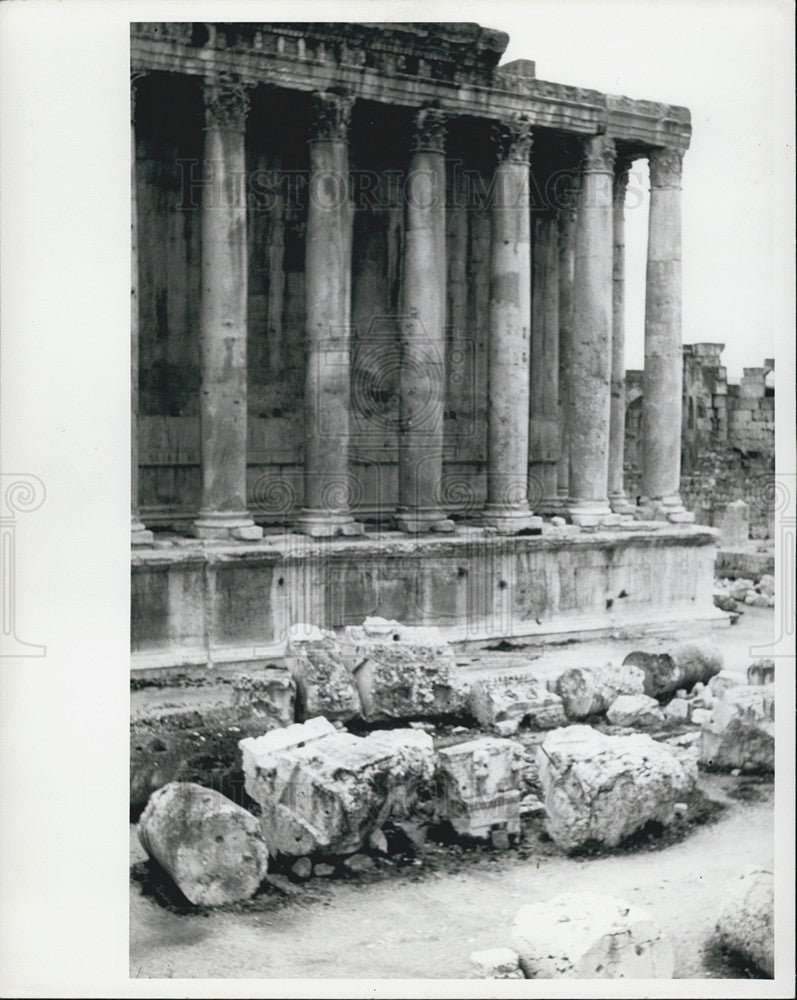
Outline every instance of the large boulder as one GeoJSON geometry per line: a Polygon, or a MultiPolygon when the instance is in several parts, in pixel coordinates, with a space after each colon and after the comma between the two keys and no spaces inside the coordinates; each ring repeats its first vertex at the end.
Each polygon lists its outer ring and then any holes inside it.
{"type": "Polygon", "coordinates": [[[483,738],[440,749],[437,754],[436,811],[440,819],[448,820],[460,835],[482,838],[489,837],[492,828],[506,829],[507,833],[520,833],[520,791],[524,767],[524,753],[522,745],[512,740],[489,737],[483,738]]]}
{"type": "Polygon", "coordinates": [[[343,653],[337,640],[330,633],[297,632],[297,626],[293,629],[289,638],[287,662],[294,678],[298,692],[299,719],[303,720],[323,716],[330,720],[346,722],[361,714],[361,704],[356,682],[345,661],[343,653]]]}
{"type": "Polygon", "coordinates": [[[577,667],[566,670],[556,679],[556,690],[562,700],[567,718],[574,720],[583,720],[590,716],[604,713],[620,695],[643,693],[644,673],[635,666],[607,664],[587,667],[577,667]]]}
{"type": "Polygon", "coordinates": [[[697,768],[680,759],[667,747],[645,734],[607,736],[586,725],[576,725],[552,732],[537,749],[537,762],[547,816],[547,831],[560,848],[570,851],[593,842],[612,848],[651,819],[665,825],[675,817],[675,805],[694,789],[697,768]]]}
{"type": "Polygon", "coordinates": [[[740,768],[751,771],[774,772],[774,697],[772,685],[758,686],[746,686],[742,685],[728,690],[723,697],[716,700],[711,710],[702,722],[700,752],[700,761],[705,765],[720,769],[740,768]]]}
{"type": "Polygon", "coordinates": [[[257,819],[250,813],[217,792],[193,783],[173,782],[154,792],[139,820],[138,837],[147,854],[158,862],[189,901],[197,905],[212,906],[248,899],[256,892],[268,869],[268,850],[257,819]]]}
{"type": "Polygon", "coordinates": [[[771,871],[762,867],[750,867],[743,874],[732,881],[726,893],[717,923],[717,939],[723,947],[752,963],[769,977],[774,977],[774,877],[771,871]]]}
{"type": "Polygon", "coordinates": [[[371,833],[393,816],[406,816],[424,787],[430,792],[435,762],[431,736],[425,732],[412,729],[374,732],[363,738],[337,730],[323,717],[257,738],[241,740],[246,791],[260,804],[262,830],[273,852],[295,857],[316,853],[326,856],[346,855],[361,850],[371,833]]]}
{"type": "Polygon", "coordinates": [[[652,697],[661,698],[682,688],[689,689],[699,682],[706,683],[723,669],[723,658],[720,649],[712,643],[705,641],[690,641],[677,644],[667,652],[659,654],[636,651],[627,655],[623,665],[633,665],[641,669],[644,675],[644,693],[652,697]]]}
{"type": "Polygon", "coordinates": [[[500,675],[481,678],[471,685],[469,696],[469,707],[472,715],[484,728],[493,728],[500,723],[507,724],[501,728],[518,728],[525,722],[534,730],[552,729],[567,724],[561,698],[549,689],[543,679],[521,675],[500,675]]]}
{"type": "Polygon", "coordinates": [[[467,709],[467,686],[459,676],[453,652],[446,643],[430,645],[425,642],[397,641],[380,636],[376,638],[368,637],[354,645],[354,673],[361,702],[363,716],[367,722],[463,715],[467,709]]]}
{"type": "Polygon", "coordinates": [[[665,722],[665,716],[657,700],[643,694],[621,695],[612,703],[606,713],[607,719],[613,725],[628,727],[653,728],[660,726],[665,722]]]}
{"type": "Polygon", "coordinates": [[[521,967],[526,978],[627,979],[674,978],[674,954],[671,944],[652,915],[642,908],[610,896],[591,893],[563,893],[553,899],[520,907],[513,926],[512,944],[519,954],[521,967]]]}

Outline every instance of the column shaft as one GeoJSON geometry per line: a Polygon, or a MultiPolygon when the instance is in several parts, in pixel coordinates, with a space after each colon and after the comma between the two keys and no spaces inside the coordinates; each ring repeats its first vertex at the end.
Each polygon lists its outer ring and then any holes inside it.
{"type": "Polygon", "coordinates": [[[624,486],[625,407],[625,288],[624,279],[625,257],[625,200],[631,159],[623,157],[616,165],[613,204],[613,284],[611,395],[608,484],[610,506],[615,513],[628,514],[635,510],[626,497],[624,486]]]}
{"type": "Polygon", "coordinates": [[[556,215],[548,214],[534,220],[532,308],[531,377],[529,457],[529,498],[534,507],[546,513],[556,513],[561,506],[557,491],[557,468],[559,453],[559,257],[556,215]]]}
{"type": "Polygon", "coordinates": [[[573,306],[573,339],[571,393],[570,459],[569,512],[575,524],[590,525],[615,521],[608,503],[607,488],[610,400],[612,305],[612,202],[614,142],[599,134],[585,141],[578,211],[573,306]]]}
{"type": "Polygon", "coordinates": [[[557,493],[560,501],[566,501],[569,495],[570,469],[570,426],[572,422],[571,409],[572,351],[573,289],[575,262],[575,246],[578,187],[575,176],[571,177],[562,194],[562,203],[558,213],[559,266],[559,370],[560,426],[560,446],[557,470],[557,493]]]}
{"type": "Polygon", "coordinates": [[[406,207],[404,266],[402,286],[401,335],[398,500],[395,520],[399,529],[409,533],[453,530],[454,524],[445,517],[441,503],[444,398],[445,394],[444,332],[446,297],[445,156],[445,117],[435,108],[423,108],[415,115],[413,145],[405,189],[406,207]]]}
{"type": "Polygon", "coordinates": [[[202,372],[200,418],[201,434],[202,502],[193,530],[198,537],[256,539],[262,536],[262,529],[255,526],[246,509],[247,390],[247,250],[244,133],[248,103],[245,91],[237,85],[207,81],[205,86],[206,120],[204,151],[205,169],[213,181],[204,186],[201,212],[202,252],[202,284],[200,318],[202,372]]]}
{"type": "Polygon", "coordinates": [[[147,544],[153,540],[152,532],[146,529],[139,515],[138,414],[139,404],[139,296],[138,251],[137,171],[135,112],[136,90],[136,78],[131,80],[131,544],[138,545],[147,544]]]}
{"type": "Polygon", "coordinates": [[[690,522],[695,516],[685,511],[680,498],[681,415],[682,407],[681,294],[681,213],[680,202],[682,153],[673,149],[658,149],[650,153],[650,207],[646,286],[645,336],[645,360],[643,390],[643,437],[642,512],[644,516],[690,522]]]}
{"type": "Polygon", "coordinates": [[[355,523],[349,509],[351,496],[359,494],[349,468],[350,329],[352,223],[354,210],[349,193],[348,133],[353,99],[336,94],[322,93],[314,94],[314,113],[309,144],[310,177],[307,216],[305,282],[307,321],[307,361],[305,385],[305,502],[297,527],[314,538],[362,533],[362,526],[355,523]]]}

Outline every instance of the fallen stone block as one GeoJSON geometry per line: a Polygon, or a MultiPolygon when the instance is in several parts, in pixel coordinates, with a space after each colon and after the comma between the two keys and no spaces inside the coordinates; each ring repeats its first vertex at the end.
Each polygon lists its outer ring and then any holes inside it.
{"type": "Polygon", "coordinates": [[[189,782],[172,782],[154,792],[139,820],[138,829],[139,840],[149,856],[155,859],[173,880],[185,897],[194,905],[215,906],[250,898],[256,892],[268,869],[268,849],[257,820],[252,814],[217,792],[189,782]]]}
{"type": "Polygon", "coordinates": [[[690,707],[690,722],[696,725],[700,726],[710,717],[710,711],[709,709],[692,704],[690,707]]]}
{"type": "Polygon", "coordinates": [[[504,675],[479,679],[470,687],[469,704],[471,714],[484,728],[494,728],[501,724],[508,723],[501,735],[511,735],[513,724],[515,732],[525,722],[534,730],[552,729],[567,724],[561,698],[549,690],[544,680],[521,675],[504,675]]]}
{"type": "Polygon", "coordinates": [[[515,919],[512,934],[512,944],[519,954],[520,966],[527,978],[549,979],[558,978],[594,979],[671,979],[674,975],[674,953],[671,944],[652,915],[646,910],[610,896],[591,893],[563,893],[553,899],[520,907],[515,919]]]}
{"type": "Polygon", "coordinates": [[[719,609],[732,614],[738,614],[739,611],[737,603],[729,594],[717,593],[713,593],[713,605],[719,609]]]}
{"type": "Polygon", "coordinates": [[[665,720],[664,714],[656,699],[643,694],[621,695],[612,703],[606,713],[608,721],[614,725],[630,727],[652,728],[662,725],[665,720]]]}
{"type": "Polygon", "coordinates": [[[755,607],[769,607],[771,598],[767,596],[758,593],[754,591],[750,591],[745,598],[745,605],[755,607]]]}
{"type": "Polygon", "coordinates": [[[718,674],[714,675],[708,682],[708,687],[715,699],[724,697],[727,692],[733,688],[739,686],[742,682],[738,676],[728,671],[723,670],[718,674]]]}
{"type": "Polygon", "coordinates": [[[418,793],[425,788],[430,792],[435,763],[432,740],[426,732],[408,729],[372,732],[365,739],[337,729],[324,718],[241,742],[246,792],[260,804],[262,830],[273,852],[293,857],[316,853],[326,856],[348,855],[361,849],[371,833],[393,815],[403,816],[412,809],[418,793]]]}
{"type": "Polygon", "coordinates": [[[706,683],[723,668],[723,658],[720,649],[714,644],[704,641],[691,641],[678,644],[668,652],[659,654],[636,651],[629,654],[623,661],[624,665],[633,665],[642,670],[644,675],[644,693],[655,698],[661,698],[681,688],[691,689],[698,682],[706,683]]]}
{"type": "Polygon", "coordinates": [[[354,674],[361,701],[363,717],[369,722],[376,721],[439,717],[464,714],[467,707],[467,686],[459,676],[453,652],[445,643],[437,646],[412,643],[374,641],[356,646],[354,674]]]}
{"type": "Polygon", "coordinates": [[[437,754],[437,788],[436,811],[439,819],[449,821],[457,833],[464,836],[488,838],[493,827],[500,827],[513,834],[520,833],[520,805],[522,773],[524,768],[523,747],[514,741],[492,737],[483,738],[440,749],[437,754]]]}
{"type": "Polygon", "coordinates": [[[725,948],[752,963],[769,977],[774,977],[774,877],[771,871],[762,867],[750,867],[743,874],[732,881],[727,891],[716,927],[718,941],[725,948]]]}
{"type": "Polygon", "coordinates": [[[474,952],[470,956],[472,972],[471,978],[478,979],[524,979],[523,973],[519,966],[519,955],[510,948],[495,948],[474,952]]]}
{"type": "Polygon", "coordinates": [[[774,684],[775,674],[775,667],[774,660],[770,659],[761,659],[756,661],[747,668],[747,681],[749,685],[759,685],[774,684]]]}
{"type": "Polygon", "coordinates": [[[297,687],[300,718],[305,719],[323,716],[332,721],[346,722],[360,715],[362,710],[356,682],[344,662],[340,651],[334,640],[326,638],[316,642],[306,642],[296,645],[297,652],[290,656],[288,663],[297,687]]]}
{"type": "Polygon", "coordinates": [[[632,665],[615,666],[607,664],[602,666],[578,667],[566,670],[557,679],[556,690],[562,700],[565,713],[569,719],[582,720],[590,716],[604,713],[621,694],[642,694],[644,685],[644,673],[638,668],[632,665]]]}
{"type": "Polygon", "coordinates": [[[675,803],[684,799],[694,788],[697,768],[680,761],[669,747],[644,734],[607,736],[586,725],[575,725],[551,733],[537,749],[537,762],[547,815],[546,826],[549,834],[560,848],[570,852],[593,841],[612,848],[651,819],[665,825],[673,820],[675,803]]]}
{"type": "Polygon", "coordinates": [[[688,722],[690,709],[689,702],[684,699],[674,697],[664,708],[664,714],[667,721],[674,723],[688,722]]]}
{"type": "Polygon", "coordinates": [[[767,596],[774,596],[775,592],[775,583],[774,576],[767,574],[763,574],[760,579],[757,585],[757,588],[760,593],[767,596]]]}
{"type": "Polygon", "coordinates": [[[702,764],[720,769],[740,768],[744,770],[774,772],[774,695],[772,686],[747,686],[741,685],[726,692],[724,697],[716,700],[713,709],[702,722],[700,749],[700,760],[702,764]]]}
{"type": "Polygon", "coordinates": [[[263,719],[266,729],[286,727],[295,721],[295,702],[296,686],[288,666],[269,665],[255,674],[240,675],[233,682],[233,705],[238,709],[263,719]]]}
{"type": "Polygon", "coordinates": [[[743,601],[748,591],[754,587],[754,580],[742,577],[732,581],[729,590],[731,596],[736,600],[743,601]]]}

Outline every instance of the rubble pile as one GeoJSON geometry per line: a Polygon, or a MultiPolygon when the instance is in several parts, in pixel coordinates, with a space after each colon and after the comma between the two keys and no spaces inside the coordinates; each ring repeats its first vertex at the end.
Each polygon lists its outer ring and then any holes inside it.
{"type": "Polygon", "coordinates": [[[743,611],[743,606],[764,607],[775,608],[775,584],[774,577],[770,574],[764,574],[756,581],[751,578],[746,578],[729,579],[723,578],[714,580],[714,604],[723,610],[737,613],[743,611]]]}

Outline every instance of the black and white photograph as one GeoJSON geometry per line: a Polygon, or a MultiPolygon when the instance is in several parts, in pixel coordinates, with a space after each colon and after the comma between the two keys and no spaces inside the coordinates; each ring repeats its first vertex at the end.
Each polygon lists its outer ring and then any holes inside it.
{"type": "Polygon", "coordinates": [[[0,991],[3,996],[358,996],[791,997],[794,984],[795,425],[793,4],[776,0],[541,0],[489,3],[54,2],[12,0],[0,9],[2,536],[0,991]]]}

